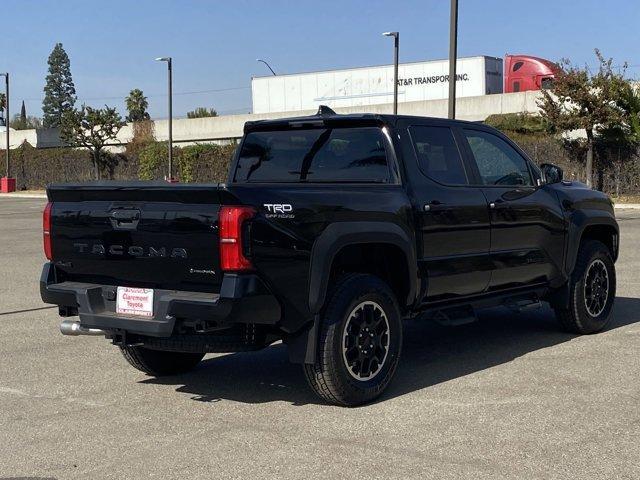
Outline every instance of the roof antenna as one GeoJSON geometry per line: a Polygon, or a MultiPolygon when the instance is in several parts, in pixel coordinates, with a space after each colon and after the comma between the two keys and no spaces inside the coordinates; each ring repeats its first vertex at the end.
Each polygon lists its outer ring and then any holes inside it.
{"type": "Polygon", "coordinates": [[[316,114],[318,116],[323,116],[336,115],[336,112],[329,107],[325,105],[320,105],[316,114]]]}

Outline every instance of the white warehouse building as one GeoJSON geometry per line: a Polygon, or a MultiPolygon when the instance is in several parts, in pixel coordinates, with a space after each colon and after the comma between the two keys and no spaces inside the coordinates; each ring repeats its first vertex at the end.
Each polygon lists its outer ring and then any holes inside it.
{"type": "MultiPolygon", "coordinates": [[[[335,108],[387,104],[393,102],[393,82],[394,72],[393,65],[376,66],[284,75],[256,77],[252,78],[252,106],[254,114],[314,110],[320,105],[325,105],[335,108]]],[[[400,63],[398,74],[398,103],[444,99],[448,97],[449,64],[447,60],[400,63]]],[[[503,59],[489,56],[476,56],[459,58],[457,62],[457,97],[469,97],[503,93],[503,59]]]]}

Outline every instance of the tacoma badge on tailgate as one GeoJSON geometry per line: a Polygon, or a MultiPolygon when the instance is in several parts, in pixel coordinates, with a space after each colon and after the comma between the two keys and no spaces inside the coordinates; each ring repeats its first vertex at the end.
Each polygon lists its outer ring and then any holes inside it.
{"type": "Polygon", "coordinates": [[[124,255],[126,252],[129,256],[136,257],[155,257],[188,258],[187,250],[183,248],[175,248],[169,249],[165,247],[144,247],[132,245],[125,249],[123,245],[119,245],[115,244],[107,246],[100,243],[91,244],[85,243],[73,243],[74,248],[77,253],[98,255],[105,256],[107,253],[111,255],[124,255]]]}

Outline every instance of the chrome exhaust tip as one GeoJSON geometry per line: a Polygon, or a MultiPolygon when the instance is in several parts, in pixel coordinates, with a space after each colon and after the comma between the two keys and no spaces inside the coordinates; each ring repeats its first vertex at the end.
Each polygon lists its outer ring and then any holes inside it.
{"type": "Polygon", "coordinates": [[[63,335],[74,336],[86,335],[91,336],[96,336],[105,335],[108,333],[101,329],[89,328],[81,326],[80,321],[68,320],[63,320],[60,325],[60,331],[63,335]]]}

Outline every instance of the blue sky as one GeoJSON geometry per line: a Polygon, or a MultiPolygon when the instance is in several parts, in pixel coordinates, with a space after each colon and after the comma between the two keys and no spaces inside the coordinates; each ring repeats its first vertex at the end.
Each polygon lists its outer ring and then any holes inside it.
{"type": "MultiPolygon", "coordinates": [[[[269,74],[264,65],[256,63],[256,58],[266,58],[277,72],[285,73],[392,63],[392,41],[379,35],[386,30],[401,31],[401,62],[447,58],[449,0],[336,1],[162,0],[1,0],[0,70],[12,73],[12,111],[17,112],[23,98],[29,114],[40,116],[47,57],[56,42],[62,42],[69,56],[79,101],[96,106],[107,104],[123,109],[123,99],[132,88],[141,88],[149,97],[151,117],[166,117],[166,67],[152,60],[158,56],[174,57],[174,114],[181,117],[196,106],[214,107],[221,113],[247,113],[250,109],[250,76],[269,74]]],[[[640,77],[640,0],[537,0],[533,2],[506,0],[460,0],[459,56],[485,55],[502,56],[506,53],[526,53],[556,60],[565,57],[578,64],[594,64],[593,48],[598,47],[617,64],[630,63],[629,76],[640,77]]]]}

